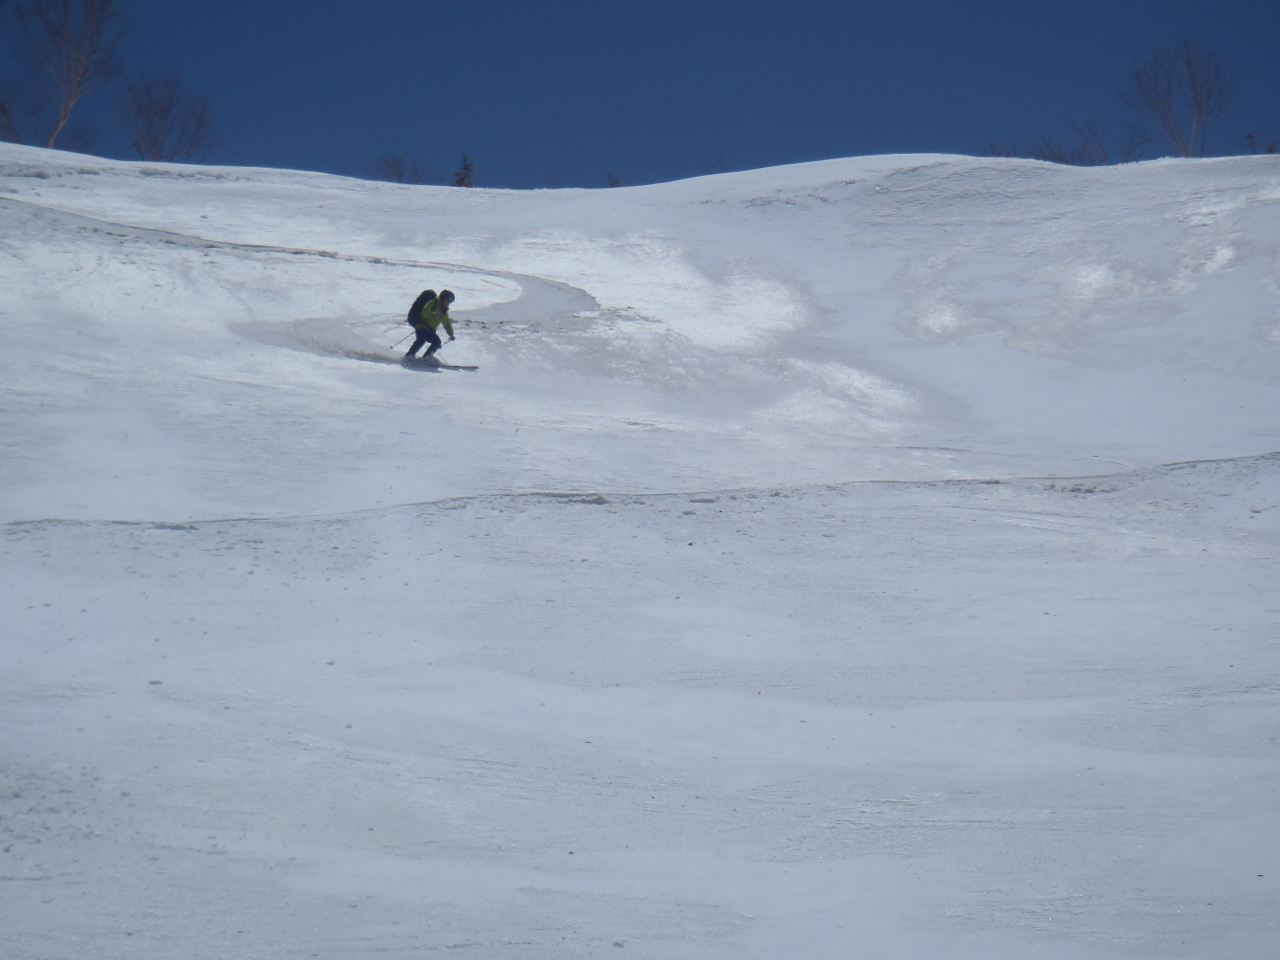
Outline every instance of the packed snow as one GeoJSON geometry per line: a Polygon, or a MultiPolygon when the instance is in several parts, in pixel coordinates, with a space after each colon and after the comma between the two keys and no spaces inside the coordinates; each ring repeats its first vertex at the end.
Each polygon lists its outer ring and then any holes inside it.
{"type": "Polygon", "coordinates": [[[1124,957],[1274,960],[1280,923],[1280,159],[1256,157],[1080,169],[1019,160],[932,156],[852,158],[631,188],[518,192],[393,185],[291,171],[127,163],[0,144],[1,616],[0,735],[0,955],[18,960],[497,958],[1117,960],[1124,957]],[[401,367],[407,305],[424,288],[455,290],[458,337],[439,356],[477,370],[401,367]]]}

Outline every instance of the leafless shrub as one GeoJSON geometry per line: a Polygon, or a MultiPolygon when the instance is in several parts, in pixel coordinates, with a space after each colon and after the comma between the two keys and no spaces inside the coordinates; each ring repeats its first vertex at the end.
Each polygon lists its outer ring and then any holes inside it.
{"type": "Polygon", "coordinates": [[[1147,140],[1142,134],[1131,131],[1125,139],[1117,140],[1111,137],[1106,128],[1095,120],[1091,119],[1071,124],[1073,137],[1066,141],[1045,137],[1032,142],[1027,152],[1029,157],[1067,165],[1086,166],[1096,166],[1130,162],[1139,155],[1147,140]]]}
{"type": "MultiPolygon", "coordinates": [[[[1250,132],[1245,138],[1250,154],[1256,155],[1260,152],[1258,142],[1254,133],[1250,132]]],[[[1280,152],[1280,141],[1272,140],[1267,146],[1264,152],[1269,155],[1274,155],[1280,152]]]]}
{"type": "Polygon", "coordinates": [[[429,181],[425,170],[421,164],[411,161],[403,155],[395,154],[389,154],[381,157],[371,165],[371,175],[376,179],[399,183],[424,184],[429,181]]]}
{"type": "Polygon", "coordinates": [[[726,155],[722,153],[709,160],[705,161],[699,164],[699,169],[701,173],[708,175],[714,175],[732,172],[733,167],[726,155]]]}
{"type": "Polygon", "coordinates": [[[118,100],[117,107],[131,141],[131,145],[141,159],[151,161],[186,161],[206,156],[217,144],[216,126],[211,101],[188,90],[175,72],[165,76],[143,76],[127,82],[118,100]]]}
{"type": "Polygon", "coordinates": [[[1067,139],[1043,136],[1031,141],[1024,149],[1002,145],[991,145],[990,152],[992,156],[1023,157],[1066,165],[1093,166],[1130,162],[1138,158],[1148,140],[1142,133],[1131,130],[1123,139],[1113,138],[1105,126],[1093,119],[1071,124],[1072,136],[1067,139]]]}

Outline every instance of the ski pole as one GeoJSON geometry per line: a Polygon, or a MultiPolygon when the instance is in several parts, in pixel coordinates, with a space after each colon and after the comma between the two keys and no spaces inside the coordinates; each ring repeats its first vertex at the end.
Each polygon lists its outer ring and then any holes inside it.
{"type": "Polygon", "coordinates": [[[412,331],[410,334],[407,334],[388,349],[394,350],[410,337],[414,335],[412,331]]]}

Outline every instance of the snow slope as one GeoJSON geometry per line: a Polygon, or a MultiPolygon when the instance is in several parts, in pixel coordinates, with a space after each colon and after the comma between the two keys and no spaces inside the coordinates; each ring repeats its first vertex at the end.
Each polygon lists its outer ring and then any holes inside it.
{"type": "Polygon", "coordinates": [[[1280,612],[1276,555],[1280,534],[1280,165],[1272,156],[1089,169],[944,156],[854,158],[612,191],[509,192],[397,186],[287,171],[132,164],[0,144],[0,475],[4,529],[0,701],[0,953],[17,958],[425,957],[882,958],[1274,957],[1280,896],[1280,612]],[[442,355],[479,371],[407,370],[394,363],[407,304],[425,286],[456,290],[459,337],[442,355]]]}

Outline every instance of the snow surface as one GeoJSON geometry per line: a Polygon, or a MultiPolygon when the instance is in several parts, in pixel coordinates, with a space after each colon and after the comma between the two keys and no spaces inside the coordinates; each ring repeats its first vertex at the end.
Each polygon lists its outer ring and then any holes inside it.
{"type": "Polygon", "coordinates": [[[0,955],[9,958],[772,958],[1276,958],[1280,932],[1280,161],[1264,157],[1074,169],[1024,161],[935,156],[853,158],[617,190],[515,192],[400,186],[288,171],[124,163],[0,144],[1,522],[0,955]],[[458,339],[441,356],[479,371],[402,369],[403,310],[427,286],[457,291],[458,339]]]}

